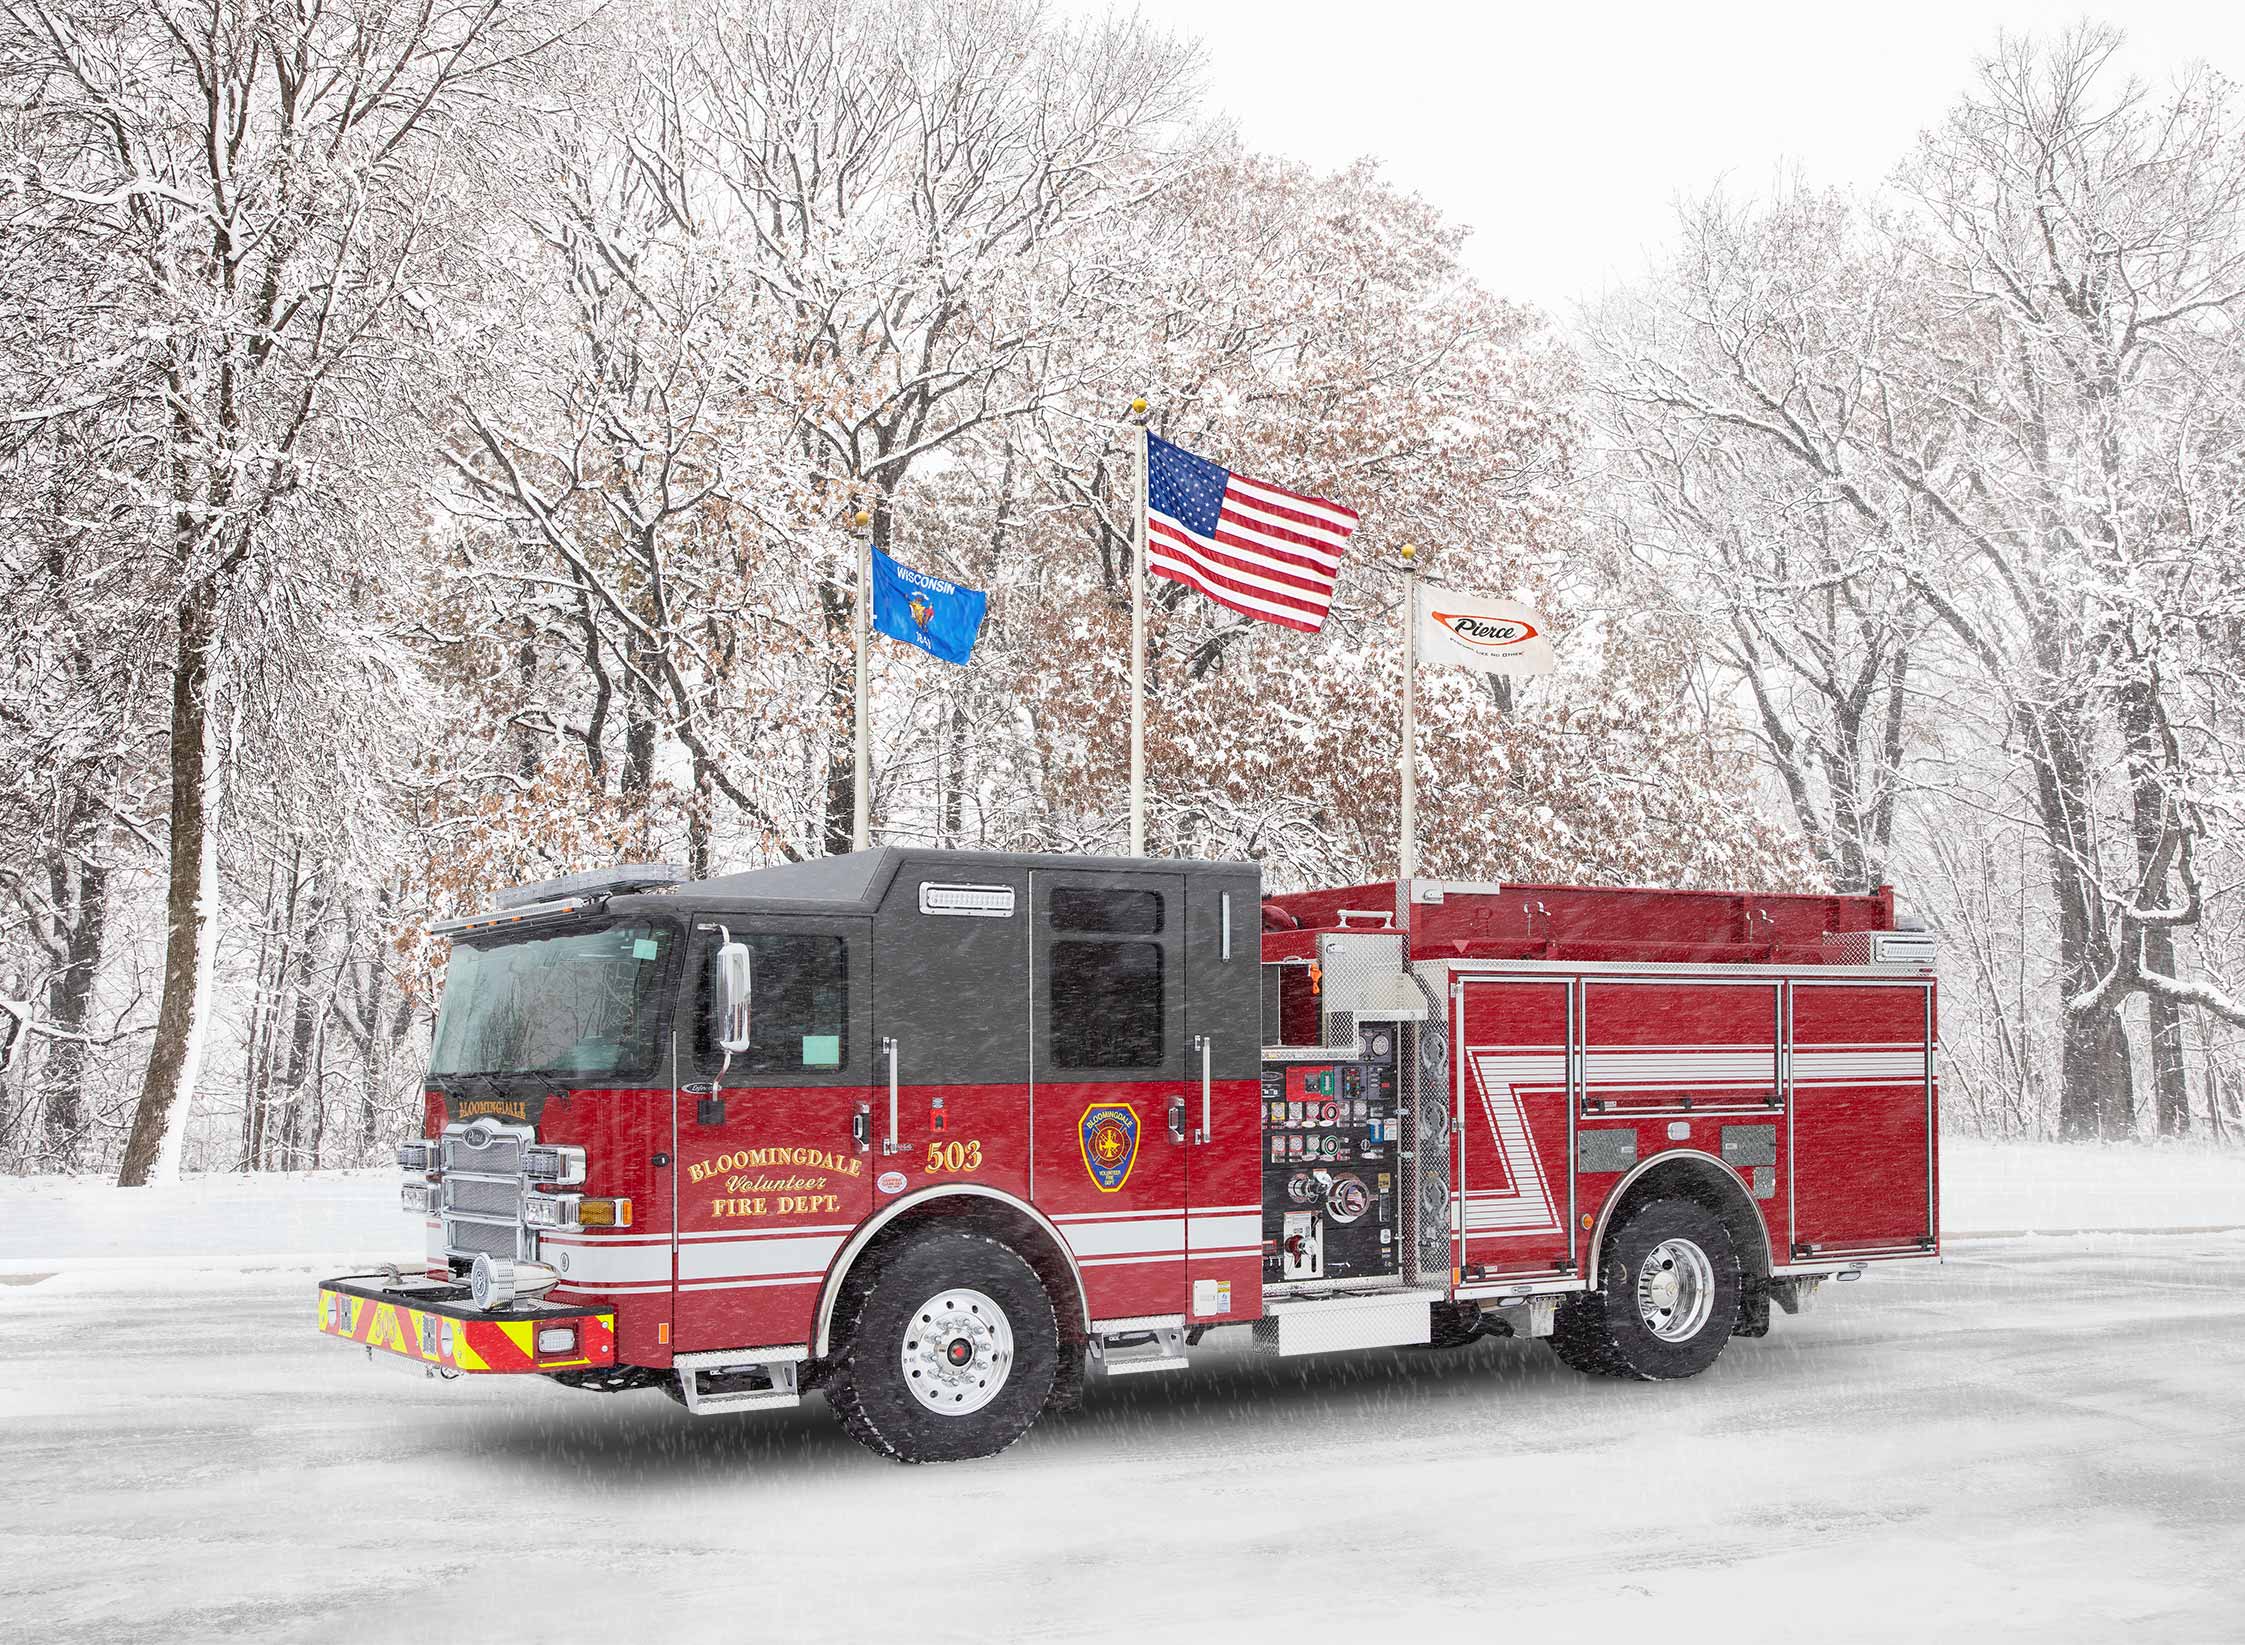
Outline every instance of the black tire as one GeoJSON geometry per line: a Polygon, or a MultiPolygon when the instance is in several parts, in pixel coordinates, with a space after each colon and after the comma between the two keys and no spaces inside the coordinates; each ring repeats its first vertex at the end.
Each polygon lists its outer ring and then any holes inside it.
{"type": "Polygon", "coordinates": [[[1549,1344],[1561,1361],[1582,1372],[1651,1380],[1677,1379],[1702,1373],[1721,1355],[1739,1315],[1743,1288],[1739,1261],[1727,1228],[1711,1213],[1688,1199],[1659,1199],[1640,1204],[1606,1242],[1596,1289],[1562,1303],[1549,1344]],[[1705,1263],[1705,1275],[1678,1280],[1686,1288],[1679,1296],[1663,1288],[1662,1275],[1697,1275],[1692,1251],[1705,1263]],[[1704,1298],[1704,1313],[1690,1304],[1693,1297],[1704,1298]],[[1640,1281],[1647,1282],[1645,1300],[1640,1303],[1640,1281]],[[1671,1299],[1665,1316],[1660,1304],[1671,1299]]]}
{"type": "Polygon", "coordinates": [[[1051,1298],[1030,1264],[999,1240],[973,1231],[932,1229],[910,1236],[885,1252],[862,1282],[854,1276],[837,1313],[835,1355],[825,1383],[825,1396],[852,1436],[881,1455],[912,1463],[969,1459],[997,1454],[1025,1433],[1045,1407],[1057,1381],[1060,1332],[1051,1298]],[[920,1355],[922,1340],[910,1333],[932,1317],[931,1304],[951,1309],[940,1317],[965,1322],[949,1344],[926,1338],[927,1349],[946,1359],[954,1345],[964,1344],[969,1358],[957,1376],[944,1363],[908,1373],[902,1358],[908,1344],[920,1355]],[[977,1330],[1012,1339],[1001,1364],[980,1365],[983,1350],[967,1340],[977,1330]],[[928,1402],[949,1396],[969,1408],[940,1412],[928,1402]],[[1001,1318],[992,1323],[969,1292],[994,1305],[1001,1318]],[[933,1391],[923,1399],[914,1384],[933,1391]]]}

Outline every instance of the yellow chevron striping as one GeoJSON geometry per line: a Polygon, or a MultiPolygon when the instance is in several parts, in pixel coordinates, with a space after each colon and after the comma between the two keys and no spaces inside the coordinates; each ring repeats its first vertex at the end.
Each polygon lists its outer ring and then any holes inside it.
{"type": "Polygon", "coordinates": [[[489,1369],[488,1364],[472,1346],[468,1322],[456,1320],[453,1341],[453,1366],[460,1371],[485,1371],[489,1369]]]}
{"type": "Polygon", "coordinates": [[[500,1328],[526,1358],[532,1360],[536,1358],[533,1335],[536,1321],[499,1321],[500,1328]]]}

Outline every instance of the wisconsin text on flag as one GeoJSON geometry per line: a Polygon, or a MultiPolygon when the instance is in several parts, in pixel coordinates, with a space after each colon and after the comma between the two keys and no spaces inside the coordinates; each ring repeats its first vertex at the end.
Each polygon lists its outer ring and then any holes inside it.
{"type": "Polygon", "coordinates": [[[1342,548],[1359,523],[1357,512],[1326,500],[1299,494],[1241,475],[1149,434],[1147,438],[1147,554],[1149,568],[1248,616],[1315,633],[1321,626],[1333,598],[1342,548]]]}

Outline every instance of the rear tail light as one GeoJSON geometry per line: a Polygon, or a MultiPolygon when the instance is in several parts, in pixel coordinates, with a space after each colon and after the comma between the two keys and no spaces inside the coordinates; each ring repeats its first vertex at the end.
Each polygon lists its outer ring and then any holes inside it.
{"type": "Polygon", "coordinates": [[[586,1151],[581,1147],[548,1144],[527,1146],[522,1153],[522,1172],[528,1179],[565,1186],[583,1183],[586,1173],[586,1151]]]}
{"type": "Polygon", "coordinates": [[[401,1186],[401,1204],[404,1211],[426,1215],[436,1214],[440,1208],[440,1187],[436,1184],[425,1182],[407,1182],[401,1186]]]}

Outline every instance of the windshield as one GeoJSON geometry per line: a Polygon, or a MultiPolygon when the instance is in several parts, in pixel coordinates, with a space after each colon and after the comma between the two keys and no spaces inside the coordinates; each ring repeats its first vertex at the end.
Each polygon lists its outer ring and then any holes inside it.
{"type": "Polygon", "coordinates": [[[560,1074],[638,1075],[652,1072],[659,1059],[661,984],[673,939],[669,927],[653,924],[619,924],[593,930],[577,929],[454,945],[432,1052],[431,1076],[545,1071],[560,1074]]]}

